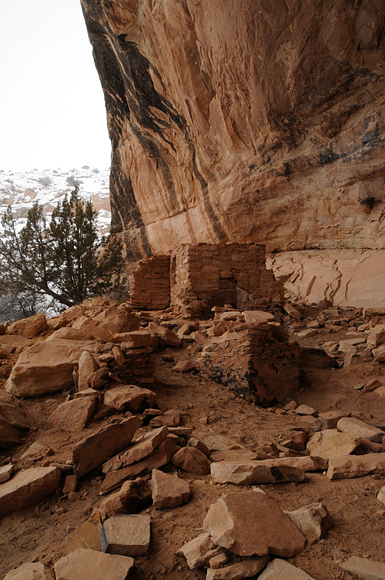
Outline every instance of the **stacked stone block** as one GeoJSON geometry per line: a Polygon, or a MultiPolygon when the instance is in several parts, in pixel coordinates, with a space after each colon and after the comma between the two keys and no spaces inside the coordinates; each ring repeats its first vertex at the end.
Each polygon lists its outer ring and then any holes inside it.
{"type": "Polygon", "coordinates": [[[167,308],[170,302],[170,256],[159,255],[140,261],[136,270],[132,274],[133,278],[131,286],[131,303],[135,308],[155,310],[159,310],[167,308]]]}

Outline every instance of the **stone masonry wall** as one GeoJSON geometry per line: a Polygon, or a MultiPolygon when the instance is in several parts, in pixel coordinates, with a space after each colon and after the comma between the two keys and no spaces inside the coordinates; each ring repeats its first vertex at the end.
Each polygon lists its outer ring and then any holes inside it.
{"type": "Polygon", "coordinates": [[[229,244],[200,244],[196,245],[184,244],[177,246],[171,255],[170,278],[171,305],[180,307],[189,312],[198,312],[216,306],[227,304],[247,310],[266,307],[272,303],[281,303],[283,290],[281,284],[277,282],[271,270],[266,270],[265,259],[265,249],[264,245],[228,243],[229,244]]]}
{"type": "Polygon", "coordinates": [[[159,255],[139,262],[138,267],[132,274],[133,278],[130,291],[131,295],[131,303],[135,308],[159,310],[167,308],[170,302],[170,256],[159,255]]]}

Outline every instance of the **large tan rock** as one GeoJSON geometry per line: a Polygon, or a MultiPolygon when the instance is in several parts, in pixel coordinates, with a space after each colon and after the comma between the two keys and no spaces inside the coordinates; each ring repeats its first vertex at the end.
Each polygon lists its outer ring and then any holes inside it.
{"type": "Polygon", "coordinates": [[[175,508],[185,504],[190,500],[191,494],[189,483],[185,480],[181,479],[176,476],[171,475],[155,469],[152,472],[152,477],[151,481],[153,505],[159,509],[164,509],[175,508]]]}
{"type": "Polygon", "coordinates": [[[88,437],[79,442],[73,449],[73,460],[75,467],[77,476],[81,477],[98,467],[110,456],[116,453],[128,445],[132,439],[136,431],[143,422],[139,417],[130,417],[114,423],[100,429],[88,437]]]}
{"type": "Polygon", "coordinates": [[[47,321],[46,316],[42,313],[41,313],[34,316],[17,321],[12,324],[8,327],[8,333],[13,334],[20,335],[30,339],[36,336],[47,329],[47,321]]]}
{"type": "Polygon", "coordinates": [[[68,432],[80,432],[85,429],[91,417],[95,407],[95,398],[91,397],[81,397],[63,403],[58,406],[48,419],[47,424],[47,428],[58,428],[68,432]]]}
{"type": "Polygon", "coordinates": [[[127,304],[120,304],[116,305],[112,305],[98,315],[93,319],[102,324],[104,328],[106,328],[112,332],[115,333],[134,331],[138,330],[141,322],[137,315],[133,312],[127,304]]]}
{"type": "Polygon", "coordinates": [[[179,449],[172,458],[172,462],[175,466],[180,468],[187,472],[203,475],[210,473],[210,465],[211,463],[207,456],[201,451],[199,449],[192,447],[184,447],[179,449]]]}
{"type": "Polygon", "coordinates": [[[33,563],[29,562],[9,572],[4,578],[4,580],[54,580],[54,576],[50,569],[38,562],[33,563]]]}
{"type": "Polygon", "coordinates": [[[31,425],[29,420],[21,404],[12,396],[7,393],[0,393],[0,447],[5,448],[9,448],[16,444],[20,443],[23,437],[29,429],[31,425]]]}
{"type": "Polygon", "coordinates": [[[37,503],[46,497],[53,494],[59,486],[61,475],[61,470],[57,467],[35,467],[19,472],[10,480],[0,485],[0,517],[8,513],[25,509],[37,503]]]}
{"type": "Polygon", "coordinates": [[[135,562],[133,558],[110,554],[106,554],[99,551],[84,549],[79,549],[58,560],[54,566],[56,580],[76,580],[92,578],[94,580],[127,580],[135,562]]]}
{"type": "Polygon", "coordinates": [[[203,522],[203,529],[210,533],[214,543],[227,549],[236,554],[243,556],[262,556],[270,554],[288,558],[300,552],[304,547],[306,541],[304,536],[279,507],[277,503],[269,498],[264,492],[255,490],[229,494],[219,499],[216,503],[212,504],[203,522]]]}
{"type": "Polygon", "coordinates": [[[385,475],[385,453],[367,453],[369,454],[353,456],[353,455],[342,457],[334,457],[329,460],[329,466],[326,474],[329,479],[333,480],[337,479],[361,477],[367,475],[373,475],[377,474],[381,475],[385,475]]]}
{"type": "Polygon", "coordinates": [[[307,444],[307,448],[312,456],[318,456],[327,459],[334,457],[338,457],[351,454],[357,449],[361,441],[361,436],[348,433],[342,433],[336,429],[323,430],[312,435],[307,444]]]}
{"type": "Polygon", "coordinates": [[[6,391],[20,397],[34,397],[48,393],[60,391],[73,386],[73,370],[84,350],[92,350],[96,343],[92,341],[59,341],[38,342],[22,352],[6,384],[6,391]]]}

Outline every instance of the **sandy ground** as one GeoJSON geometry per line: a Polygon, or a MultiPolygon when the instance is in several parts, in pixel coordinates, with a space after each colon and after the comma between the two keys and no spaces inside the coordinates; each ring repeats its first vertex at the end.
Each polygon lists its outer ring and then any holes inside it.
{"type": "MultiPolygon", "coordinates": [[[[358,479],[331,481],[321,472],[307,475],[305,483],[286,483],[260,486],[285,510],[294,510],[315,501],[322,501],[327,507],[335,523],[326,538],[310,546],[290,561],[317,580],[351,579],[352,575],[342,574],[338,562],[355,555],[385,562],[385,506],[376,499],[376,494],[385,483],[385,477],[368,476],[358,479]]],[[[293,428],[308,428],[308,420],[293,413],[282,414],[279,407],[262,409],[233,394],[228,388],[203,379],[198,372],[180,374],[171,370],[174,363],[163,361],[162,356],[171,355],[176,360],[186,359],[186,349],[168,349],[154,355],[156,390],[161,407],[182,410],[184,424],[194,427],[197,437],[214,436],[231,444],[237,443],[254,450],[263,445],[284,440],[293,428]]],[[[65,538],[70,530],[88,519],[101,500],[99,493],[101,473],[96,471],[82,481],[77,492],[64,496],[60,493],[26,510],[3,517],[0,522],[2,553],[0,560],[0,576],[27,561],[40,561],[49,566],[66,553],[65,538]]],[[[136,568],[132,575],[133,580],[181,579],[205,579],[205,570],[188,570],[184,559],[174,555],[177,549],[200,533],[203,520],[209,507],[220,495],[244,489],[230,485],[213,484],[209,476],[197,476],[180,472],[191,484],[192,498],[187,505],[171,510],[157,510],[151,507],[146,510],[152,517],[152,533],[150,549],[148,555],[136,559],[136,568]]],[[[385,401],[374,392],[365,393],[352,389],[358,382],[383,377],[383,365],[374,362],[338,369],[306,369],[304,386],[292,398],[299,404],[307,404],[322,412],[332,409],[348,411],[372,424],[385,425],[385,401]]],[[[70,460],[74,443],[98,427],[100,423],[92,422],[80,436],[45,428],[46,419],[58,404],[65,400],[65,393],[28,400],[25,404],[34,426],[24,443],[13,450],[0,452],[0,465],[13,461],[20,468],[70,460]],[[21,456],[34,440],[47,444],[53,451],[53,455],[30,462],[21,460],[21,456]]],[[[322,330],[315,336],[302,341],[307,347],[323,341],[346,338],[346,329],[336,334],[324,335],[322,330]]]]}

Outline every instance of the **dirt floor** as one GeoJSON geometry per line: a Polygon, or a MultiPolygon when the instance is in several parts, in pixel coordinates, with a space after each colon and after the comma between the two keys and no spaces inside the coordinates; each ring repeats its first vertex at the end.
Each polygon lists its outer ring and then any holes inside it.
{"type": "MultiPolygon", "coordinates": [[[[304,483],[285,483],[259,486],[285,510],[294,510],[313,502],[324,502],[335,523],[325,538],[289,560],[317,580],[352,579],[352,575],[342,573],[338,563],[350,556],[355,555],[385,562],[385,507],[375,496],[385,483],[385,477],[369,476],[361,478],[331,481],[322,473],[308,474],[304,483]]],[[[226,387],[203,379],[198,371],[182,374],[171,370],[176,361],[185,359],[187,351],[183,348],[169,348],[154,355],[156,383],[153,390],[157,393],[161,408],[182,410],[184,424],[194,428],[194,435],[204,440],[215,437],[219,445],[225,447],[236,443],[254,450],[268,444],[282,442],[293,428],[304,428],[310,432],[309,419],[290,412],[282,412],[283,404],[263,409],[237,396],[226,387]],[[175,361],[164,362],[167,355],[175,361]]],[[[49,566],[66,553],[65,537],[72,529],[88,519],[101,500],[99,493],[102,472],[95,472],[81,481],[79,491],[64,495],[60,493],[24,511],[4,516],[0,522],[2,550],[0,569],[1,579],[10,570],[28,561],[39,561],[49,566]]],[[[132,575],[133,580],[184,579],[205,579],[204,569],[189,571],[184,559],[175,555],[176,550],[201,532],[203,520],[209,507],[220,495],[244,489],[230,485],[213,484],[209,476],[196,476],[180,471],[179,475],[191,483],[192,499],[187,505],[171,510],[157,510],[151,506],[145,511],[151,515],[152,531],[150,550],[145,557],[136,558],[136,568],[132,575]]],[[[334,409],[345,410],[371,424],[385,427],[385,401],[374,392],[366,393],[352,389],[357,383],[374,378],[383,381],[384,363],[367,363],[336,369],[305,369],[305,385],[292,397],[298,404],[312,405],[319,413],[334,409]]],[[[24,443],[13,450],[0,452],[0,466],[14,461],[18,468],[71,461],[74,443],[101,426],[92,421],[81,437],[45,427],[47,416],[67,397],[66,393],[25,400],[25,404],[34,426],[24,443]],[[52,455],[31,462],[20,458],[33,441],[47,444],[52,450],[52,455]]],[[[313,346],[326,341],[346,338],[347,327],[331,334],[322,328],[315,336],[297,341],[302,345],[313,346]]]]}

